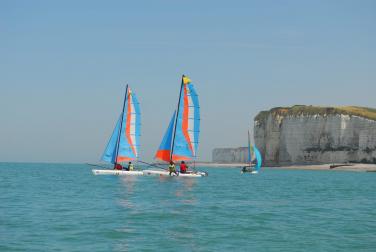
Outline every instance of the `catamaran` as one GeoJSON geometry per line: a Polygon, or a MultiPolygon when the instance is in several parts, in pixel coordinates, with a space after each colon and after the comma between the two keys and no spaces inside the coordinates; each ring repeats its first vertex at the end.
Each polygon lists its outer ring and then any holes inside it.
{"type": "MultiPolygon", "coordinates": [[[[173,114],[161,143],[156,153],[155,158],[161,161],[168,162],[190,161],[196,158],[200,128],[200,110],[198,96],[193,85],[188,77],[183,75],[182,78],[178,102],[177,107],[173,114]]],[[[174,176],[176,175],[182,177],[198,177],[207,176],[207,172],[192,171],[192,172],[172,174],[174,176]]],[[[170,176],[169,172],[164,170],[155,170],[152,169],[148,170],[144,170],[144,175],[149,175],[170,176]]]]}
{"type": "Polygon", "coordinates": [[[136,96],[127,85],[126,88],[122,111],[105,150],[100,160],[113,164],[113,169],[101,169],[103,170],[93,169],[92,172],[96,175],[143,175],[143,171],[130,171],[122,170],[121,167],[126,163],[137,159],[139,154],[140,122],[140,110],[139,103],[136,96]]]}
{"type": "Polygon", "coordinates": [[[256,145],[251,146],[250,134],[248,130],[248,160],[249,166],[244,166],[242,169],[241,173],[245,173],[250,172],[248,173],[256,174],[260,171],[262,163],[262,157],[260,152],[256,146],[256,145]],[[256,164],[253,164],[254,161],[256,161],[256,164]]]}

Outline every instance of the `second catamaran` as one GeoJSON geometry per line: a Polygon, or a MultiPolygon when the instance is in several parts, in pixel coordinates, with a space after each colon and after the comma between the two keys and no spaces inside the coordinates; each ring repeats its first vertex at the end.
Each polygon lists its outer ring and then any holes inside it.
{"type": "MultiPolygon", "coordinates": [[[[160,145],[156,153],[155,158],[161,161],[169,162],[188,161],[194,160],[196,157],[200,128],[200,110],[198,96],[191,81],[188,77],[183,75],[182,78],[178,102],[177,107],[173,114],[167,129],[160,145]]],[[[160,170],[148,170],[144,171],[144,175],[154,175],[169,176],[169,172],[160,170]]],[[[207,172],[189,172],[187,173],[180,173],[179,176],[186,177],[198,177],[207,176],[207,172]]]]}

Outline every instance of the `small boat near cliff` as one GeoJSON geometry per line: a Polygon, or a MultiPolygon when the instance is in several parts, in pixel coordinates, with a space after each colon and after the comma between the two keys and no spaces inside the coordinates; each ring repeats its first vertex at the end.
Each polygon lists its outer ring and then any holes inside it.
{"type": "Polygon", "coordinates": [[[250,135],[249,130],[248,132],[248,159],[249,165],[242,168],[241,173],[245,173],[258,174],[261,169],[262,161],[262,157],[260,152],[254,143],[253,147],[251,144],[250,135]]]}
{"type": "Polygon", "coordinates": [[[101,159],[102,161],[113,164],[113,169],[93,169],[92,171],[94,175],[116,175],[127,176],[129,175],[134,176],[143,175],[143,171],[138,171],[134,170],[128,171],[115,169],[121,167],[127,162],[137,160],[139,151],[140,125],[140,110],[139,103],[136,96],[127,85],[123,105],[122,112],[118,120],[101,159]]]}
{"type": "MultiPolygon", "coordinates": [[[[196,158],[200,128],[200,110],[198,96],[191,81],[188,77],[183,75],[182,77],[178,102],[177,107],[173,114],[163,138],[154,158],[167,163],[171,161],[175,162],[184,161],[191,161],[196,158]]],[[[171,176],[187,177],[201,177],[209,175],[205,172],[195,171],[190,171],[186,173],[178,173],[176,174],[172,173],[171,176]]],[[[149,170],[144,170],[144,175],[170,176],[169,172],[165,170],[157,170],[151,169],[149,170]]]]}

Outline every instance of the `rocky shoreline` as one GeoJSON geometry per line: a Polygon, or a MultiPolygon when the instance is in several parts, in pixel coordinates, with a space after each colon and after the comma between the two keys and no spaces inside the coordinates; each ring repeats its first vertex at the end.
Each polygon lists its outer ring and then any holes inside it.
{"type": "MultiPolygon", "coordinates": [[[[350,164],[346,163],[346,164],[333,163],[331,164],[308,165],[293,165],[285,166],[271,167],[267,167],[267,169],[290,170],[318,170],[339,171],[343,171],[366,172],[376,172],[376,164],[364,164],[358,163],[350,164]]],[[[197,167],[208,167],[213,168],[217,167],[226,168],[239,168],[249,164],[239,163],[213,163],[199,162],[194,165],[197,167]]]]}

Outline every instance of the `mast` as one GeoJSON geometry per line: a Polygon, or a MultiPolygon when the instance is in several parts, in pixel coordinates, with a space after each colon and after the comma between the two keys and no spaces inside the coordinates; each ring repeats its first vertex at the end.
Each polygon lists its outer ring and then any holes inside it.
{"type": "Polygon", "coordinates": [[[250,137],[250,133],[248,129],[248,150],[249,164],[251,168],[252,166],[252,161],[251,152],[250,147],[251,149],[250,137]]]}
{"type": "Polygon", "coordinates": [[[125,106],[127,98],[128,92],[128,85],[127,83],[126,88],[125,95],[123,105],[121,116],[121,120],[120,125],[118,137],[116,144],[116,154],[115,158],[114,167],[116,166],[117,162],[118,155],[119,151],[119,147],[120,141],[121,133],[123,126],[123,121],[125,106]]]}
{"type": "Polygon", "coordinates": [[[181,95],[184,83],[184,75],[182,75],[182,79],[181,84],[179,95],[178,103],[175,116],[175,119],[173,133],[173,137],[170,150],[170,161],[172,161],[172,157],[174,148],[174,144],[176,132],[177,121],[179,113],[179,109],[180,105],[181,95]]]}

